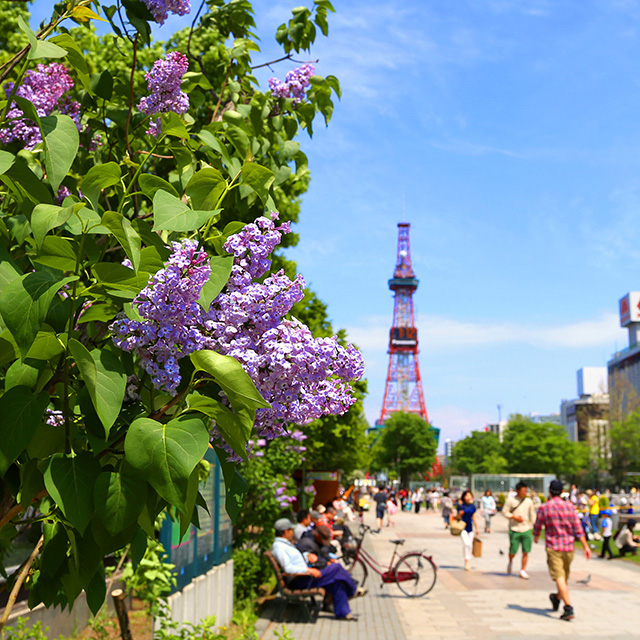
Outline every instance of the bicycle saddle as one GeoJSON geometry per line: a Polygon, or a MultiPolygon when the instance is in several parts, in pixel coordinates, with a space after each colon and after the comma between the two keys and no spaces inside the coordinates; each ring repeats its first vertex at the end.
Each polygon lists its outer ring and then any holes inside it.
{"type": "Polygon", "coordinates": [[[396,545],[400,545],[404,544],[405,540],[406,539],[398,539],[394,540],[389,540],[389,542],[396,545]]]}

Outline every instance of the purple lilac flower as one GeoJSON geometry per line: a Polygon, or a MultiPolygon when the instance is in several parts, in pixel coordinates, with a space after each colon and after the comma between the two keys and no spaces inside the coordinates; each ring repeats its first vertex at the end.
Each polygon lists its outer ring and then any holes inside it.
{"type": "MultiPolygon", "coordinates": [[[[151,94],[142,98],[137,107],[147,115],[155,115],[160,113],[171,112],[182,114],[186,112],[189,107],[189,98],[180,88],[182,77],[188,69],[188,58],[183,54],[175,51],[170,53],[163,59],[156,61],[152,69],[145,76],[148,83],[148,88],[151,94]]],[[[160,134],[160,118],[151,119],[147,133],[155,137],[160,134]]]]}
{"type": "MultiPolygon", "coordinates": [[[[344,413],[353,402],[351,382],[363,375],[364,365],[361,355],[352,345],[343,348],[335,338],[314,338],[308,328],[296,319],[284,319],[295,303],[303,298],[304,281],[300,274],[292,281],[281,271],[257,282],[271,266],[269,255],[281,240],[282,233],[290,231],[287,223],[276,228],[274,220],[263,217],[228,239],[224,248],[235,256],[232,272],[225,289],[214,301],[206,313],[197,302],[202,287],[210,275],[209,257],[192,241],[174,242],[172,254],[165,267],[151,277],[147,286],[134,301],[142,320],[136,321],[121,317],[111,325],[112,338],[118,347],[137,354],[156,387],[173,393],[180,382],[178,360],[195,351],[208,348],[238,360],[271,407],[257,410],[255,425],[260,439],[269,440],[287,433],[286,424],[305,424],[323,415],[344,413]]],[[[213,437],[225,445],[221,434],[213,427],[213,437]]],[[[295,431],[294,441],[302,442],[305,435],[295,431]]]]}
{"type": "Polygon", "coordinates": [[[96,151],[99,147],[103,146],[102,135],[103,134],[98,133],[94,133],[94,134],[91,139],[90,144],[90,151],[96,151]]]}
{"type": "Polygon", "coordinates": [[[144,2],[153,16],[155,21],[161,25],[164,24],[169,12],[183,16],[189,13],[191,9],[190,2],[189,0],[144,0],[144,2]]]}
{"type": "Polygon", "coordinates": [[[56,198],[57,203],[60,205],[62,204],[65,198],[71,195],[71,191],[66,186],[62,185],[63,186],[60,186],[57,193],[56,198]]]}
{"type": "MultiPolygon", "coordinates": [[[[23,82],[16,91],[16,95],[30,101],[34,106],[39,116],[44,117],[49,115],[56,110],[71,116],[80,130],[80,106],[78,102],[72,101],[69,97],[63,98],[63,94],[72,89],[74,84],[67,68],[61,63],[38,64],[35,70],[28,70],[25,74],[23,82]]],[[[25,142],[25,149],[31,150],[42,141],[40,129],[34,122],[24,117],[21,109],[17,105],[13,104],[6,117],[13,120],[10,127],[0,130],[0,142],[7,143],[18,140],[25,142]]],[[[14,83],[10,82],[5,85],[6,97],[10,96],[14,83]]]]}
{"type": "Polygon", "coordinates": [[[278,98],[292,98],[294,106],[299,103],[305,98],[305,89],[310,85],[309,78],[315,74],[315,68],[310,64],[306,64],[291,71],[286,74],[284,82],[275,77],[270,79],[268,83],[274,97],[278,98]]]}
{"type": "Polygon", "coordinates": [[[52,426],[60,426],[64,425],[64,416],[62,411],[46,409],[45,413],[46,417],[45,423],[52,426]]]}

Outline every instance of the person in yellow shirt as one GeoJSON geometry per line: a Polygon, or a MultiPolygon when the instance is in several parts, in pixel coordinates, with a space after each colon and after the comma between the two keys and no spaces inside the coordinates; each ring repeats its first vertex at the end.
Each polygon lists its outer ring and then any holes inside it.
{"type": "Polygon", "coordinates": [[[589,516],[591,527],[592,533],[595,535],[598,531],[597,523],[600,511],[599,501],[599,497],[598,492],[591,494],[589,498],[589,516]]]}

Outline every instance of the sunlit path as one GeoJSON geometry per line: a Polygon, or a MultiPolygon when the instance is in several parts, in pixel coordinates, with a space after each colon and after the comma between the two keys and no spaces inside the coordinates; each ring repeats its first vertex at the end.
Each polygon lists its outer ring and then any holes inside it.
{"type": "MultiPolygon", "coordinates": [[[[493,521],[493,533],[483,535],[483,557],[472,561],[472,572],[464,572],[461,541],[445,530],[440,514],[418,513],[399,513],[395,516],[396,526],[384,528],[378,536],[372,536],[372,545],[377,557],[384,560],[392,553],[391,538],[406,538],[403,551],[424,550],[433,556],[439,568],[437,585],[425,598],[414,600],[404,598],[396,586],[384,586],[385,598],[392,601],[407,640],[444,640],[464,638],[470,640],[568,637],[618,640],[638,637],[638,617],[640,613],[640,567],[620,560],[606,561],[597,558],[587,561],[577,551],[569,586],[577,617],[571,622],[560,621],[549,605],[548,595],[554,588],[547,572],[546,557],[542,544],[534,545],[528,567],[530,580],[523,580],[517,574],[506,576],[507,554],[506,521],[498,514],[493,521]],[[587,585],[578,582],[592,575],[587,585]]],[[[366,523],[373,524],[373,514],[367,514],[366,523]]],[[[513,570],[520,568],[516,557],[513,570]]]]}

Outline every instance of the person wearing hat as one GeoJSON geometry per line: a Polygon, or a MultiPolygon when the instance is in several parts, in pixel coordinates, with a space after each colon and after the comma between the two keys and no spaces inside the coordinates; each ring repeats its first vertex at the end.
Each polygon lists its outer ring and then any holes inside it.
{"type": "Polygon", "coordinates": [[[575,539],[579,539],[583,547],[584,555],[587,560],[591,558],[591,551],[573,504],[560,498],[564,486],[560,480],[554,479],[549,485],[549,499],[538,511],[533,530],[534,542],[537,543],[543,526],[545,530],[545,542],[549,572],[552,579],[556,582],[557,592],[549,595],[553,610],[558,611],[561,600],[564,604],[564,611],[560,618],[570,622],[575,616],[573,606],[571,605],[567,581],[570,573],[570,566],[574,556],[574,547],[575,539]]]}
{"type": "Polygon", "coordinates": [[[610,545],[612,534],[613,523],[612,518],[612,513],[610,509],[605,509],[599,512],[602,517],[601,526],[601,532],[603,543],[600,558],[604,559],[607,553],[610,560],[614,558],[610,545]]]}
{"type": "Polygon", "coordinates": [[[366,590],[357,587],[350,575],[342,565],[338,563],[329,564],[322,570],[308,565],[318,561],[317,555],[308,552],[304,553],[297,549],[292,543],[294,524],[286,518],[281,518],[275,522],[276,535],[271,548],[271,552],[285,574],[292,579],[288,586],[294,589],[323,588],[332,596],[336,619],[357,620],[356,616],[351,613],[348,601],[351,597],[365,595],[366,590]]]}
{"type": "Polygon", "coordinates": [[[309,553],[317,556],[317,561],[311,564],[316,568],[322,569],[331,563],[336,561],[331,558],[332,549],[330,545],[332,540],[332,534],[330,529],[324,525],[319,525],[312,530],[305,533],[295,546],[303,553],[309,553]]]}

